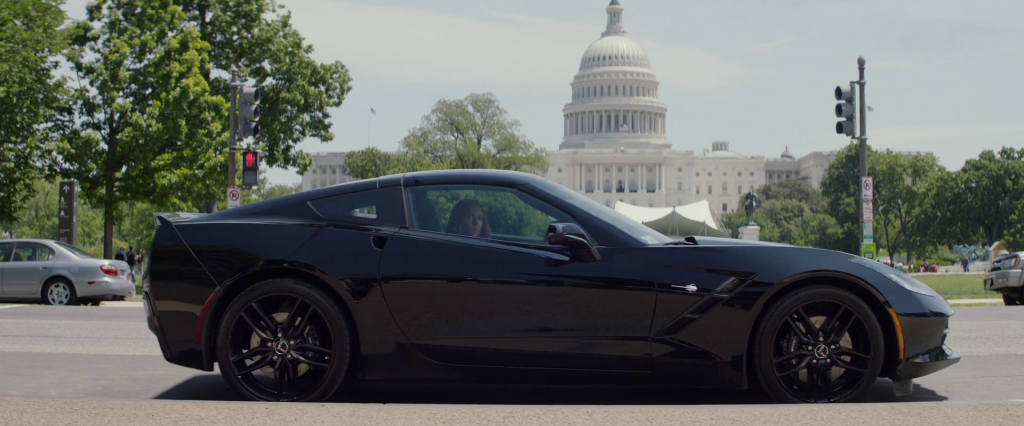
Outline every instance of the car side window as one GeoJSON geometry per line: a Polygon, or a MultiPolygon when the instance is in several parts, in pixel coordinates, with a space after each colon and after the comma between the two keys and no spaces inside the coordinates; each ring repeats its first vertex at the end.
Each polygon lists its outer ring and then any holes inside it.
{"type": "Polygon", "coordinates": [[[407,188],[412,228],[458,235],[541,245],[547,245],[547,230],[549,225],[556,222],[578,223],[560,210],[520,191],[509,188],[474,185],[437,185],[407,188]]]}
{"type": "Polygon", "coordinates": [[[404,226],[406,222],[401,189],[395,188],[374,189],[313,200],[309,203],[319,215],[327,219],[404,226]]]}
{"type": "Polygon", "coordinates": [[[14,243],[0,243],[0,262],[10,262],[9,256],[14,248],[14,243]]]}
{"type": "Polygon", "coordinates": [[[44,245],[36,243],[18,243],[13,254],[12,261],[44,261],[52,259],[54,256],[54,251],[50,248],[44,245]]]}

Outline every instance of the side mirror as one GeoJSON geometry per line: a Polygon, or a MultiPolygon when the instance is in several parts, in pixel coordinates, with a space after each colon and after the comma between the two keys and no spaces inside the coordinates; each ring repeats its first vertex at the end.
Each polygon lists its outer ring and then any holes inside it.
{"type": "Polygon", "coordinates": [[[548,226],[547,239],[549,244],[567,247],[570,249],[570,259],[575,261],[588,262],[593,262],[599,260],[600,256],[598,252],[590,243],[582,229],[578,225],[571,223],[554,223],[548,226]]]}

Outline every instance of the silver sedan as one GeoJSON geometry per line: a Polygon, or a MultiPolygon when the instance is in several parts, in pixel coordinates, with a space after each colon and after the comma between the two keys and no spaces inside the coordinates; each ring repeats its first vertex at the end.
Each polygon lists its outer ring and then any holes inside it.
{"type": "Polygon", "coordinates": [[[44,304],[55,305],[97,304],[103,300],[120,300],[135,295],[135,285],[128,280],[129,266],[123,261],[94,258],[76,247],[52,240],[38,239],[0,239],[0,300],[41,300],[44,304]]]}

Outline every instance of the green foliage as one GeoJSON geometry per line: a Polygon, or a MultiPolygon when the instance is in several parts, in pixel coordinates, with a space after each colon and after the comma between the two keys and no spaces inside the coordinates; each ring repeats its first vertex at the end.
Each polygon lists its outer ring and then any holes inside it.
{"type": "Polygon", "coordinates": [[[275,184],[263,187],[255,194],[256,201],[262,201],[294,194],[300,192],[301,192],[301,183],[297,183],[293,184],[275,184]]]}
{"type": "MultiPolygon", "coordinates": [[[[312,58],[313,48],[292,25],[290,12],[282,13],[272,10],[269,0],[173,0],[186,14],[184,22],[197,29],[203,41],[210,45],[209,57],[203,60],[203,75],[215,94],[224,99],[230,98],[230,69],[237,66],[240,78],[262,90],[260,130],[254,145],[264,153],[261,159],[269,167],[296,167],[304,174],[312,162],[311,156],[295,149],[297,144],[312,137],[325,142],[333,140],[329,109],[339,107],[351,89],[351,76],[342,62],[318,63],[312,58]]],[[[217,118],[219,123],[228,123],[228,114],[225,109],[217,118]]]]}
{"type": "Polygon", "coordinates": [[[934,238],[935,230],[928,217],[929,212],[924,208],[929,194],[931,180],[935,178],[943,171],[934,157],[912,156],[887,151],[874,156],[874,185],[875,191],[874,208],[876,219],[882,226],[875,234],[875,239],[884,242],[883,246],[892,248],[901,247],[906,249],[908,259],[914,259],[913,255],[915,247],[920,249],[923,256],[937,243],[934,238]]]}
{"type": "Polygon", "coordinates": [[[104,209],[104,258],[113,256],[114,226],[125,217],[117,205],[127,202],[157,199],[180,210],[188,209],[218,194],[216,177],[222,173],[224,137],[221,125],[226,106],[222,98],[211,95],[202,74],[209,46],[195,29],[184,21],[185,14],[169,0],[141,2],[126,0],[98,0],[87,7],[88,18],[74,27],[73,45],[68,58],[83,85],[76,90],[74,108],[77,125],[67,130],[67,142],[60,151],[69,168],[64,173],[79,181],[82,197],[90,204],[104,209]]]}
{"type": "MultiPolygon", "coordinates": [[[[826,213],[835,219],[840,228],[840,236],[835,244],[834,249],[853,254],[859,254],[862,234],[860,218],[860,172],[858,143],[854,142],[849,144],[838,152],[834,161],[829,165],[820,186],[826,205],[826,213]]],[[[868,174],[874,177],[876,161],[878,154],[868,145],[868,174]]]]}
{"type": "Polygon", "coordinates": [[[521,123],[510,118],[492,93],[472,94],[463,99],[451,100],[443,99],[436,103],[429,114],[424,116],[421,125],[410,130],[409,134],[402,139],[398,153],[387,153],[374,148],[351,152],[346,157],[346,174],[361,179],[414,171],[446,169],[499,169],[537,173],[547,169],[547,160],[543,149],[538,148],[524,135],[520,133],[521,123]]]}
{"type": "MultiPolygon", "coordinates": [[[[824,213],[825,201],[821,193],[804,181],[796,180],[785,180],[757,188],[761,203],[751,219],[761,228],[759,235],[759,240],[831,249],[835,247],[841,235],[841,229],[835,219],[824,213]]],[[[738,238],[739,230],[746,222],[746,211],[738,210],[722,216],[724,225],[732,234],[733,238],[738,238]]]]}
{"type": "Polygon", "coordinates": [[[57,138],[53,126],[60,118],[59,111],[66,102],[66,78],[57,78],[54,73],[58,66],[57,61],[67,45],[67,36],[62,27],[65,19],[60,0],[5,0],[0,3],[0,183],[0,224],[13,222],[19,209],[34,196],[34,182],[39,178],[55,176],[56,159],[53,155],[57,138]]]}
{"type": "Polygon", "coordinates": [[[930,196],[930,209],[934,214],[932,221],[936,227],[944,230],[943,242],[952,245],[975,240],[980,236],[989,246],[1005,238],[1019,248],[1024,237],[1024,231],[1022,207],[1024,198],[1024,149],[1005,147],[998,152],[985,150],[975,159],[969,159],[959,171],[944,174],[934,183],[930,196]]]}

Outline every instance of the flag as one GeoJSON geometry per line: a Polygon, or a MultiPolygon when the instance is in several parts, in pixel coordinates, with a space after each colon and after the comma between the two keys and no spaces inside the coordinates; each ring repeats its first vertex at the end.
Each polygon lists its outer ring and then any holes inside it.
{"type": "Polygon", "coordinates": [[[375,109],[371,107],[370,110],[370,111],[372,115],[376,115],[376,113],[375,109]]]}
{"type": "Polygon", "coordinates": [[[624,123],[620,125],[620,132],[628,132],[628,126],[624,123]]]}
{"type": "Polygon", "coordinates": [[[870,112],[873,112],[874,110],[871,106],[867,106],[867,110],[870,112]]]}

